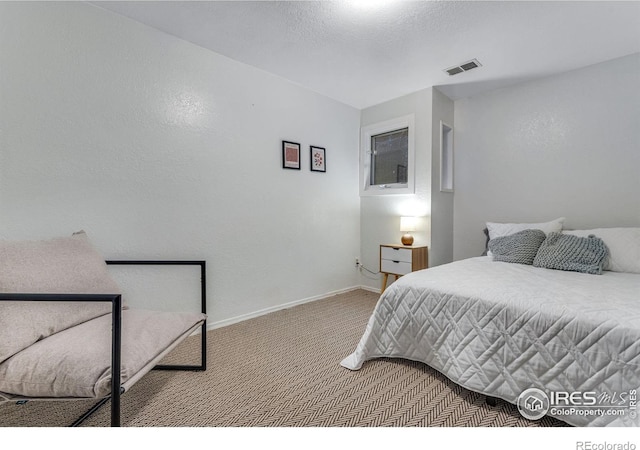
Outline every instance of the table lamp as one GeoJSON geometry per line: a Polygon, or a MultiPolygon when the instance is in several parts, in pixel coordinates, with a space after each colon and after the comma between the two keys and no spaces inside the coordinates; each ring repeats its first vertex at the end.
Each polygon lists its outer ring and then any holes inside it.
{"type": "Polygon", "coordinates": [[[402,244],[409,246],[413,244],[414,240],[413,236],[408,232],[416,231],[416,217],[400,217],[400,231],[405,233],[401,239],[402,244]]]}

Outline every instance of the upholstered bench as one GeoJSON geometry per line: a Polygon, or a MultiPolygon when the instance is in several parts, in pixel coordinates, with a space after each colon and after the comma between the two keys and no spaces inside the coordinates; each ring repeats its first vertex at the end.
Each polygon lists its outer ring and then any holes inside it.
{"type": "Polygon", "coordinates": [[[89,242],[85,232],[79,232],[70,237],[41,241],[15,242],[0,241],[0,402],[48,399],[94,399],[101,400],[88,412],[72,424],[78,425],[99,407],[111,399],[111,426],[120,426],[120,396],[152,369],[183,370],[206,370],[206,266],[204,261],[108,261],[113,264],[198,265],[201,271],[201,312],[166,312],[131,309],[123,305],[119,287],[109,276],[107,264],[89,242]],[[200,328],[201,332],[201,365],[157,366],[159,362],[184,339],[200,328]]]}

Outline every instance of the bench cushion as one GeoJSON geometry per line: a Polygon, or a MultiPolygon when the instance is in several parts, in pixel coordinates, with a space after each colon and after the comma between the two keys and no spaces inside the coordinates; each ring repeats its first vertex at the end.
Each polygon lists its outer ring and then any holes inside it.
{"type": "MultiPolygon", "coordinates": [[[[67,397],[96,398],[109,396],[111,387],[111,313],[66,329],[39,341],[4,361],[0,366],[0,390],[10,397],[61,398],[67,397]]],[[[122,327],[122,356],[121,383],[126,389],[152,368],[155,363],[198,327],[206,318],[205,314],[130,310],[123,310],[122,327]]]]}
{"type": "MultiPolygon", "coordinates": [[[[38,241],[0,241],[0,293],[50,293],[119,294],[120,289],[110,276],[104,259],[92,246],[85,232],[80,232],[69,237],[38,241]]],[[[112,305],[107,303],[17,302],[2,301],[0,305],[0,362],[37,341],[67,328],[111,312],[112,305]]]]}

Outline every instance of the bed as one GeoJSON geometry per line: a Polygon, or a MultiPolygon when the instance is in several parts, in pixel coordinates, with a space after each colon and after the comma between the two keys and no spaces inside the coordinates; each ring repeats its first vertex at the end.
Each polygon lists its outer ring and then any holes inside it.
{"type": "MultiPolygon", "coordinates": [[[[635,396],[640,387],[640,274],[608,271],[595,275],[495,261],[490,255],[463,260],[408,274],[393,284],[382,294],[354,352],[340,363],[348,369],[357,370],[368,360],[381,357],[402,358],[423,362],[444,374],[454,382],[470,390],[517,404],[519,395],[529,388],[537,388],[548,394],[560,392],[577,393],[571,404],[584,404],[574,408],[550,408],[548,414],[575,426],[640,426],[635,407],[635,396]],[[595,401],[598,405],[584,406],[595,401]]],[[[555,405],[564,406],[556,397],[555,405]]]]}

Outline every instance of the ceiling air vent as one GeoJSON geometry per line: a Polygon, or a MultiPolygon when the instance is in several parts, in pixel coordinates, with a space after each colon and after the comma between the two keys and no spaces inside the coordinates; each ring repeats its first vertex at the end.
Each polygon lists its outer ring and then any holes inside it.
{"type": "Polygon", "coordinates": [[[467,71],[471,70],[478,67],[482,66],[478,60],[474,59],[457,66],[451,67],[445,70],[450,76],[467,71]]]}

